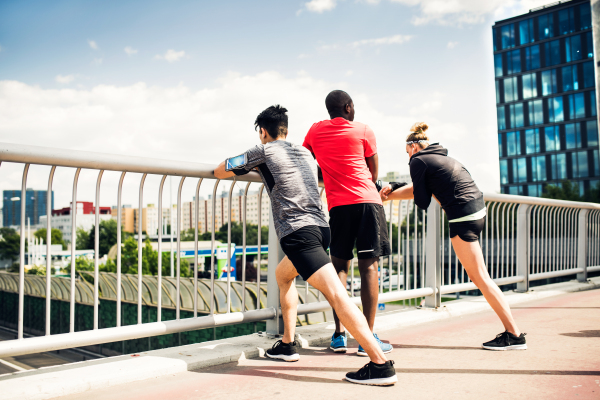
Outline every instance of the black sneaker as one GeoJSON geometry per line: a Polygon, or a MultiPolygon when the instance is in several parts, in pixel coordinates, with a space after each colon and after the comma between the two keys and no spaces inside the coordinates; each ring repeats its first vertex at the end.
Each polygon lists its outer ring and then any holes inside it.
{"type": "Polygon", "coordinates": [[[523,350],[527,349],[526,341],[525,337],[526,333],[522,333],[518,337],[511,333],[506,330],[504,333],[498,334],[494,340],[481,344],[484,349],[500,351],[509,350],[523,350]]]}
{"type": "Polygon", "coordinates": [[[394,385],[398,380],[393,366],[395,361],[390,360],[383,364],[377,364],[370,362],[356,372],[351,372],[347,373],[345,379],[353,383],[368,385],[372,385],[385,386],[394,385]]]}
{"type": "Polygon", "coordinates": [[[283,360],[289,362],[298,361],[300,357],[296,350],[296,342],[288,343],[283,343],[282,340],[278,340],[271,349],[268,349],[265,353],[267,357],[274,359],[278,359],[283,360]]]}

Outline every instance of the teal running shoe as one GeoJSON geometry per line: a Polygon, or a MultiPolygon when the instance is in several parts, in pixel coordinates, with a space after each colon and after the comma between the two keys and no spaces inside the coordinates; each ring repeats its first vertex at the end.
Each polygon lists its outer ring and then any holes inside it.
{"type": "MultiPolygon", "coordinates": [[[[390,353],[393,349],[393,346],[387,343],[382,342],[378,337],[377,334],[373,333],[373,335],[380,347],[383,353],[386,354],[390,353]]],[[[357,355],[360,356],[369,356],[359,344],[357,355]]]]}
{"type": "Polygon", "coordinates": [[[332,337],[331,342],[330,349],[337,353],[346,353],[347,349],[347,338],[346,333],[336,338],[335,333],[332,337]]]}

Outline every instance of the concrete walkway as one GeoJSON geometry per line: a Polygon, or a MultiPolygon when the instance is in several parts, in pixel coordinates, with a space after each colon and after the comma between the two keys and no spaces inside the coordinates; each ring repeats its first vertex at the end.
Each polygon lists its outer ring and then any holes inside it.
{"type": "Polygon", "coordinates": [[[276,362],[263,358],[247,360],[180,373],[59,398],[64,400],[85,398],[91,400],[120,399],[226,399],[231,400],[254,399],[429,399],[600,399],[600,289],[567,294],[515,305],[512,309],[520,327],[527,335],[529,349],[525,351],[492,352],[480,349],[481,342],[489,340],[503,329],[493,311],[486,311],[390,331],[379,332],[381,337],[393,344],[395,348],[390,358],[395,361],[399,379],[397,386],[384,388],[355,385],[342,380],[345,373],[359,368],[369,360],[355,355],[357,344],[351,339],[349,354],[336,355],[324,348],[314,347],[300,350],[301,360],[295,363],[276,362]]]}

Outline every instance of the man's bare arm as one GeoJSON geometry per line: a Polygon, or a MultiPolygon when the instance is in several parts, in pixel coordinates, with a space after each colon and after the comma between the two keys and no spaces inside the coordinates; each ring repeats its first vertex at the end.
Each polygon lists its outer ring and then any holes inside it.
{"type": "Polygon", "coordinates": [[[372,175],[372,180],[374,183],[377,182],[378,178],[378,156],[379,155],[375,154],[373,156],[365,158],[367,166],[372,175]]]}
{"type": "Polygon", "coordinates": [[[225,161],[223,161],[223,162],[219,164],[217,168],[213,171],[214,176],[218,179],[226,179],[235,176],[235,174],[231,171],[226,171],[225,166],[225,161]]]}
{"type": "Polygon", "coordinates": [[[390,184],[382,188],[380,192],[381,199],[384,201],[389,200],[408,200],[414,198],[413,191],[413,184],[411,183],[398,189],[392,192],[391,189],[392,189],[390,184]]]}

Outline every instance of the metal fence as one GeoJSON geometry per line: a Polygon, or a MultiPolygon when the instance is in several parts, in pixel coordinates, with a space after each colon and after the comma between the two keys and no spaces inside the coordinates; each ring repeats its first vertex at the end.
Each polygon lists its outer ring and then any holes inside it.
{"type": "MultiPolygon", "coordinates": [[[[208,304],[199,314],[198,259],[198,226],[199,202],[195,201],[195,256],[191,281],[186,277],[184,290],[196,294],[191,296],[192,304],[181,305],[180,251],[182,190],[185,179],[195,179],[196,200],[203,184],[212,189],[212,210],[216,209],[216,196],[220,181],[213,177],[214,165],[102,154],[0,143],[0,163],[23,163],[21,198],[25,198],[29,168],[33,165],[51,166],[48,182],[48,192],[52,190],[54,175],[57,167],[75,168],[72,196],[72,239],[76,237],[76,212],[78,179],[82,169],[96,170],[95,252],[92,301],[94,308],[93,330],[75,331],[76,282],[78,278],[75,266],[75,245],[72,249],[68,295],[70,306],[69,333],[50,334],[50,306],[52,287],[50,250],[52,219],[47,217],[45,297],[46,303],[45,336],[23,338],[25,267],[25,202],[21,201],[21,225],[18,291],[18,339],[0,342],[0,357],[11,356],[119,341],[253,321],[267,321],[267,332],[280,332],[279,294],[275,277],[275,268],[283,256],[270,218],[269,235],[268,274],[267,283],[260,281],[260,256],[258,252],[256,282],[246,282],[246,200],[251,182],[261,182],[258,174],[254,172],[234,179],[245,183],[242,211],[243,240],[242,247],[242,281],[235,284],[244,294],[247,285],[255,285],[256,298],[243,296],[232,305],[232,285],[231,268],[227,268],[227,282],[215,282],[215,260],[210,256],[210,283],[200,285],[208,304]],[[142,216],[145,180],[148,175],[161,176],[158,192],[158,274],[156,281],[157,322],[142,323],[143,290],[142,261],[142,235],[138,235],[137,324],[121,326],[121,306],[124,287],[121,270],[121,230],[117,229],[116,286],[116,327],[98,329],[99,261],[99,207],[101,182],[105,171],[121,172],[117,190],[117,224],[121,226],[121,211],[124,180],[127,173],[143,174],[139,185],[139,212],[142,216]],[[177,230],[176,275],[165,284],[162,277],[162,195],[167,176],[180,176],[177,194],[177,230]],[[175,307],[176,320],[161,321],[162,295],[171,292],[167,307],[175,307]],[[180,318],[181,306],[193,309],[193,318],[180,318]],[[215,307],[215,296],[224,296],[225,309],[215,307]],[[266,287],[266,299],[261,299],[261,288],[266,287]]],[[[589,271],[600,271],[600,205],[499,194],[484,194],[488,215],[480,243],[490,275],[498,285],[517,284],[518,290],[528,290],[529,281],[576,274],[579,280],[585,280],[589,271]]],[[[395,237],[396,253],[380,261],[380,303],[411,299],[424,298],[426,307],[440,307],[442,294],[476,289],[460,263],[450,244],[448,221],[437,202],[433,201],[427,210],[420,210],[411,202],[398,204],[398,216],[393,216],[394,203],[385,204],[390,207],[389,238],[395,237]]],[[[328,302],[318,296],[308,296],[309,287],[306,282],[304,299],[313,299],[298,306],[298,314],[308,314],[331,309],[328,302]]],[[[232,185],[229,192],[227,260],[231,260],[231,211],[232,185]]],[[[215,255],[215,233],[217,228],[213,211],[211,251],[215,255]]],[[[354,296],[354,278],[349,291],[355,304],[360,304],[360,296],[354,296]]],[[[258,247],[260,243],[261,212],[258,212],[258,247]]],[[[259,192],[259,211],[264,189],[261,185],[259,192]]],[[[138,218],[138,232],[142,232],[142,219],[138,218]]],[[[52,211],[48,201],[47,216],[52,211]]],[[[126,277],[130,285],[133,276],[126,277]]]]}

